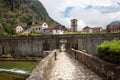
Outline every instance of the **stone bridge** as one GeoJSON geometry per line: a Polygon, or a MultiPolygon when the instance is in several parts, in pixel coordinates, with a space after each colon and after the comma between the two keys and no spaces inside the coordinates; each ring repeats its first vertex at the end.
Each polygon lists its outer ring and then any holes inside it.
{"type": "Polygon", "coordinates": [[[45,57],[38,65],[33,71],[30,76],[25,80],[120,80],[120,66],[112,64],[105,62],[90,54],[88,54],[84,52],[77,50],[73,49],[73,48],[68,51],[65,47],[65,45],[67,42],[66,40],[62,40],[61,42],[60,40],[61,46],[59,51],[59,49],[51,51],[48,56],[45,57]]]}

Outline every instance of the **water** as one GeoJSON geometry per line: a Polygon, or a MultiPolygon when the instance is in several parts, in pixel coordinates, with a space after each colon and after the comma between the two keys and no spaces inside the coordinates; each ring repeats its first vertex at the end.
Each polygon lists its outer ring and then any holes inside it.
{"type": "Polygon", "coordinates": [[[16,74],[15,73],[3,72],[0,71],[0,80],[25,80],[28,76],[29,75],[16,74]]]}
{"type": "Polygon", "coordinates": [[[13,69],[0,69],[0,71],[10,72],[20,74],[28,74],[29,76],[30,72],[29,71],[19,70],[15,68],[13,69]]]}

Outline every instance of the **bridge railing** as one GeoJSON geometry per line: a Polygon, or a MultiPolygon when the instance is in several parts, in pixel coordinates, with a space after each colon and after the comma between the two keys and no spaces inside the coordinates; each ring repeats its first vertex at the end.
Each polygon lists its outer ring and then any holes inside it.
{"type": "Polygon", "coordinates": [[[120,80],[120,66],[106,62],[102,60],[101,60],[98,58],[90,54],[88,54],[84,52],[77,50],[72,49],[72,52],[71,52],[75,59],[76,59],[81,62],[93,71],[104,78],[108,80],[120,80]]]}
{"type": "MultiPolygon", "coordinates": [[[[50,74],[53,67],[55,63],[56,57],[59,52],[59,50],[54,50],[50,52],[49,55],[46,56],[36,67],[32,72],[31,75],[25,80],[49,80],[50,78],[50,74]]],[[[32,64],[31,63],[31,65],[32,65],[32,64]]]]}

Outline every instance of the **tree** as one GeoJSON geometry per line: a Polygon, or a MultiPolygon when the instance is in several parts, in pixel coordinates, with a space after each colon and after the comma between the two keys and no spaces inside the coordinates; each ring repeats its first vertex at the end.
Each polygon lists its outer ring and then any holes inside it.
{"type": "Polygon", "coordinates": [[[10,27],[7,23],[3,23],[2,25],[5,31],[6,32],[10,35],[15,35],[16,33],[16,31],[10,28],[10,27]]]}

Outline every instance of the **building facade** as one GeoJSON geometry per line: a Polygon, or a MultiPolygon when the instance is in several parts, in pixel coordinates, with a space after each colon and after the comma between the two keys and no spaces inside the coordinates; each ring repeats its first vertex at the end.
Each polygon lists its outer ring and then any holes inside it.
{"type": "Polygon", "coordinates": [[[48,24],[44,22],[45,23],[35,23],[28,27],[28,30],[27,28],[25,32],[29,33],[33,31],[34,31],[38,33],[42,33],[43,29],[48,28],[48,24]]]}
{"type": "Polygon", "coordinates": [[[89,27],[87,26],[82,29],[84,31],[82,32],[88,33],[92,33],[92,28],[89,27]]]}
{"type": "Polygon", "coordinates": [[[110,26],[108,25],[106,29],[107,29],[107,32],[114,33],[120,30],[120,24],[118,25],[110,26]]]}
{"type": "Polygon", "coordinates": [[[82,29],[84,33],[99,33],[103,31],[102,27],[94,27],[92,28],[87,26],[82,29]]]}
{"type": "Polygon", "coordinates": [[[16,33],[19,33],[23,31],[24,29],[23,30],[22,26],[16,26],[15,29],[16,33]]]}
{"type": "Polygon", "coordinates": [[[64,34],[64,30],[62,28],[56,27],[52,26],[54,27],[50,27],[43,29],[42,34],[49,35],[57,35],[64,34]]]}

